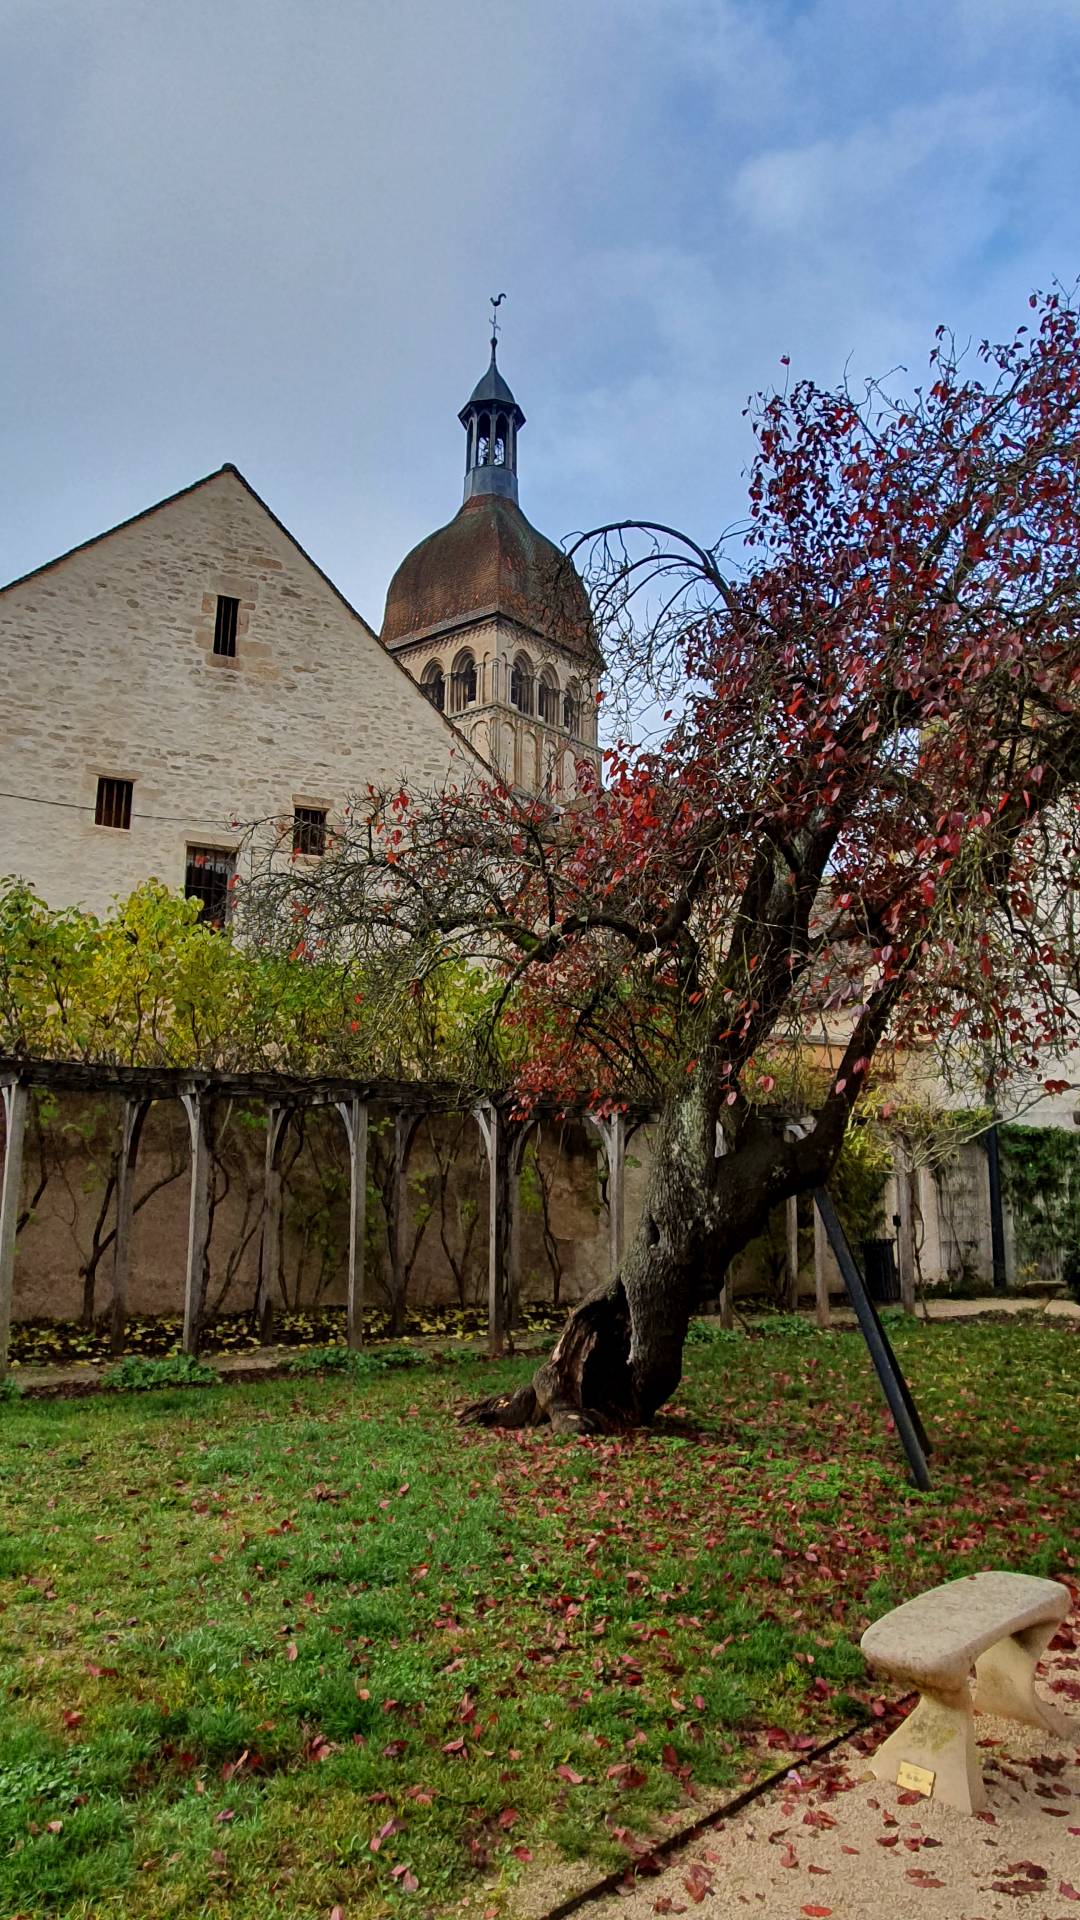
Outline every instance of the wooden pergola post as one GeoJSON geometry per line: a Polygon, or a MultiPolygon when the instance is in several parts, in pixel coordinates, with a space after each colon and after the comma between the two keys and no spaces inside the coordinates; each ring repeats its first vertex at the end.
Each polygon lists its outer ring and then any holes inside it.
{"type": "Polygon", "coordinates": [[[208,1105],[200,1088],[190,1087],[181,1091],[180,1097],[188,1118],[191,1146],[189,1217],[182,1345],[185,1353],[194,1356],[198,1354],[201,1336],[202,1287],[209,1236],[209,1203],[210,1149],[208,1105]]]}
{"type": "Polygon", "coordinates": [[[913,1176],[905,1151],[898,1146],[895,1156],[895,1176],[898,1224],[897,1231],[900,1293],[903,1306],[910,1313],[915,1313],[915,1244],[913,1176]]]}
{"type": "Polygon", "coordinates": [[[615,1277],[621,1264],[624,1242],[624,1190],[626,1131],[626,1117],[620,1109],[605,1117],[587,1116],[601,1141],[608,1166],[608,1196],[611,1278],[615,1277]]]}
{"type": "Polygon", "coordinates": [[[261,1345],[269,1345],[273,1339],[275,1269],[279,1250],[282,1194],[280,1158],[285,1132],[293,1110],[290,1106],[271,1102],[268,1106],[260,1232],[258,1275],[255,1308],[255,1319],[261,1345]]]}
{"type": "Polygon", "coordinates": [[[525,1152],[532,1129],[528,1122],[514,1128],[509,1150],[508,1185],[507,1283],[509,1326],[515,1330],[521,1326],[521,1290],[522,1268],[521,1243],[522,1217],[520,1182],[525,1152]]]}
{"type": "Polygon", "coordinates": [[[347,1301],[346,1306],[347,1342],[350,1349],[359,1350],[363,1344],[363,1333],[368,1110],[367,1104],[358,1096],[335,1103],[345,1128],[349,1152],[350,1180],[349,1201],[347,1301]]]}
{"type": "Polygon", "coordinates": [[[2,1087],[5,1122],[5,1147],[2,1183],[0,1187],[0,1380],[7,1378],[17,1230],[21,1188],[23,1151],[29,1096],[28,1086],[14,1078],[6,1078],[2,1087]]]}
{"type": "Polygon", "coordinates": [[[492,1358],[513,1351],[512,1320],[509,1277],[510,1201],[510,1157],[507,1121],[492,1101],[473,1109],[487,1152],[489,1173],[488,1298],[488,1353],[492,1358]]]}
{"type": "Polygon", "coordinates": [[[799,1298],[798,1197],[792,1194],[785,1203],[786,1249],[785,1277],[786,1281],[786,1307],[789,1312],[797,1312],[799,1298]]]}
{"type": "Polygon", "coordinates": [[[816,1321],[819,1328],[828,1328],[831,1324],[827,1265],[828,1238],[819,1208],[814,1204],[814,1261],[816,1321]]]}
{"type": "Polygon", "coordinates": [[[408,1220],[407,1170],[410,1150],[423,1116],[419,1111],[401,1108],[395,1113],[393,1162],[391,1176],[392,1182],[388,1223],[388,1239],[392,1273],[392,1292],[395,1301],[401,1300],[402,1310],[405,1304],[408,1220]]]}
{"type": "Polygon", "coordinates": [[[130,1269],[130,1253],[136,1164],[144,1124],[151,1102],[147,1099],[129,1096],[124,1099],[121,1121],[116,1194],[116,1214],[113,1256],[113,1279],[110,1324],[110,1347],[114,1355],[121,1353],[124,1342],[130,1269]]]}

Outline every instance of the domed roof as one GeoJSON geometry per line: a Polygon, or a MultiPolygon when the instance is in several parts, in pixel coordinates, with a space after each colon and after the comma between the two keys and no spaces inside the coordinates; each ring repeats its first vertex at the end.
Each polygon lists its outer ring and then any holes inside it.
{"type": "Polygon", "coordinates": [[[385,646],[394,648],[437,629],[500,613],[592,662],[596,649],[587,594],[572,561],[531,525],[513,499],[504,494],[484,492],[467,498],[453,520],[420,543],[404,559],[389,585],[381,637],[385,646]]]}

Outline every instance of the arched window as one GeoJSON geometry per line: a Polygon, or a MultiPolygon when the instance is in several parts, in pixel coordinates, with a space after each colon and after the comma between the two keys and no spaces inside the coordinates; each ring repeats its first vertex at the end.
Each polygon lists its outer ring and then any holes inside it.
{"type": "Polygon", "coordinates": [[[421,684],[422,691],[434,707],[440,712],[445,712],[446,689],[444,673],[440,663],[432,660],[425,668],[422,675],[421,684]]]}
{"type": "Polygon", "coordinates": [[[538,709],[540,719],[553,726],[558,725],[559,713],[559,693],[557,680],[552,668],[545,667],[541,672],[538,691],[538,709]]]}
{"type": "Polygon", "coordinates": [[[510,679],[510,703],[525,715],[531,716],[534,709],[534,688],[532,664],[527,654],[519,653],[512,664],[510,679]]]}
{"type": "Polygon", "coordinates": [[[499,414],[496,419],[495,438],[492,459],[493,465],[502,466],[506,464],[507,456],[507,423],[505,415],[499,414]]]}
{"type": "Polygon", "coordinates": [[[479,416],[478,427],[478,441],[476,457],[476,465],[487,465],[490,456],[491,424],[490,416],[485,413],[479,416]]]}
{"type": "Polygon", "coordinates": [[[578,736],[581,721],[579,691],[577,683],[573,683],[563,696],[563,726],[573,736],[578,736]]]}
{"type": "Polygon", "coordinates": [[[470,651],[464,651],[455,660],[451,676],[451,711],[457,713],[476,703],[477,697],[477,671],[474,657],[470,651]]]}

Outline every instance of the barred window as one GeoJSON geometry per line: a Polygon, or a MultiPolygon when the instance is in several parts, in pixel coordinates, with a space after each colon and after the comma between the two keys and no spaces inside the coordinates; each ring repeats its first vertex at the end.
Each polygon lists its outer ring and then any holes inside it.
{"type": "Polygon", "coordinates": [[[217,602],[214,640],[213,647],[214,654],[226,657],[235,657],[239,604],[238,598],[218,595],[217,602]]]}
{"type": "Polygon", "coordinates": [[[296,806],[294,810],[293,839],[293,852],[300,855],[321,856],[326,852],[327,810],[304,806],[296,806]]]}
{"type": "Polygon", "coordinates": [[[234,851],[189,845],[187,849],[185,880],[185,894],[202,902],[202,923],[222,928],[228,916],[232,880],[235,873],[236,857],[234,851]]]}
{"type": "Polygon", "coordinates": [[[127,780],[98,777],[95,810],[95,823],[105,827],[126,830],[130,829],[133,791],[133,781],[127,780]]]}

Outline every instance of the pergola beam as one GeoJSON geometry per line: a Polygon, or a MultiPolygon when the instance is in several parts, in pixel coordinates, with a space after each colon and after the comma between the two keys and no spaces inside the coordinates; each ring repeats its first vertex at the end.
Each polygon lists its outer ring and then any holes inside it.
{"type": "Polygon", "coordinates": [[[0,1382],[7,1377],[18,1216],[21,1192],[23,1149],[29,1098],[28,1087],[19,1081],[7,1079],[1,1087],[5,1120],[5,1144],[3,1174],[0,1186],[0,1382]]]}

